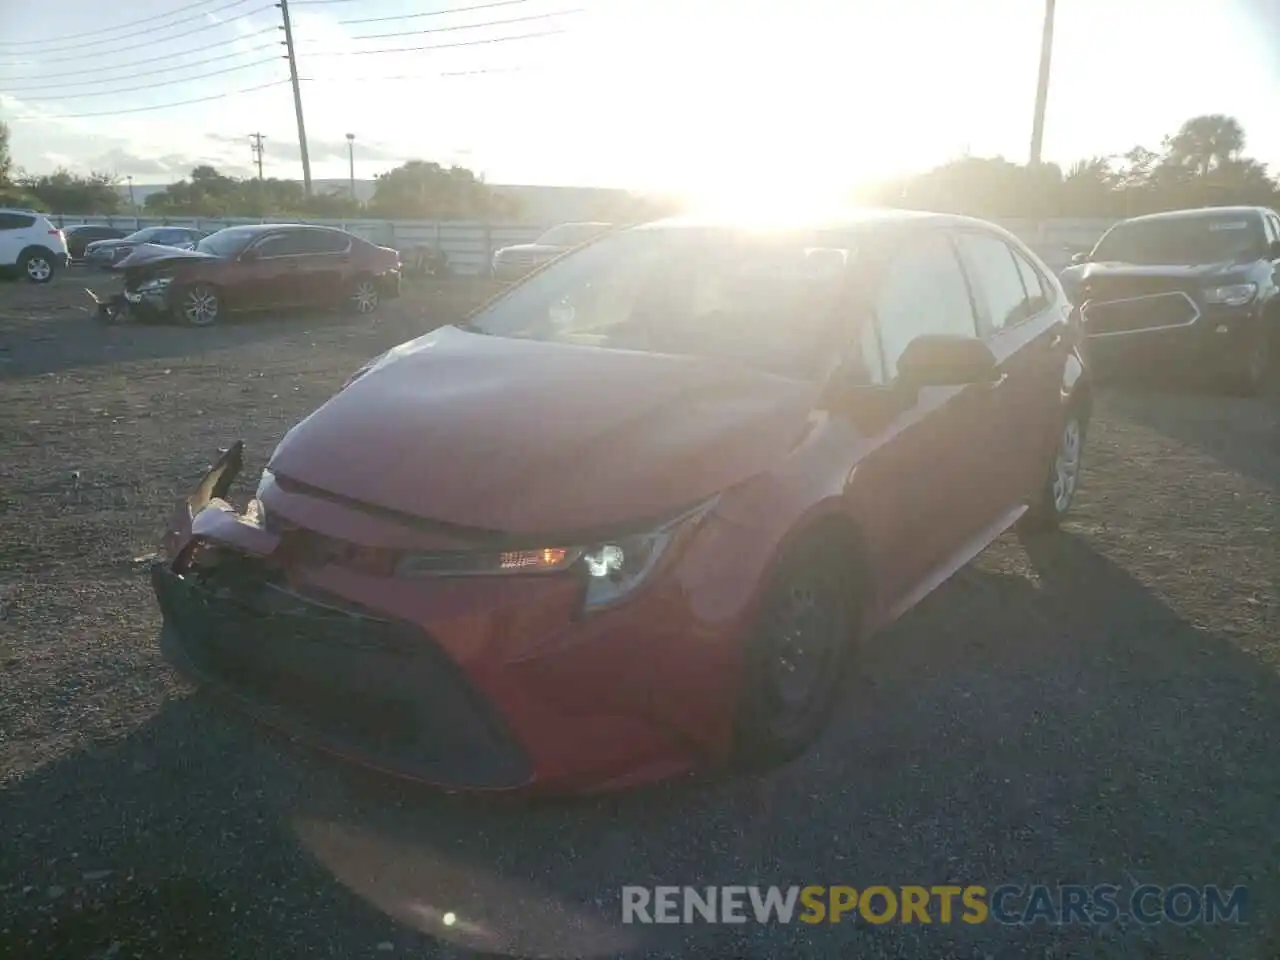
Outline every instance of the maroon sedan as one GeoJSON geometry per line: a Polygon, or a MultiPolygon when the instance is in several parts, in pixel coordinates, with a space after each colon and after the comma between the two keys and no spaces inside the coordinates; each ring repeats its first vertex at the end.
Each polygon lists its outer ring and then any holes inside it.
{"type": "Polygon", "coordinates": [[[400,261],[398,251],[376,245],[337,228],[297,224],[263,224],[229,227],[204,237],[190,250],[144,243],[115,266],[124,272],[123,292],[110,302],[97,301],[110,319],[121,319],[125,313],[154,318],[171,318],[190,326],[210,326],[232,312],[303,306],[347,306],[359,314],[371,314],[383,300],[400,296],[400,261]]]}
{"type": "Polygon", "coordinates": [[[243,512],[225,500],[241,459],[236,443],[178,510],[153,575],[171,657],[262,719],[337,754],[401,775],[457,789],[603,790],[704,766],[792,759],[819,735],[835,703],[841,674],[872,634],[920,600],[1014,523],[1052,529],[1072,504],[1092,401],[1075,317],[1051,271],[1010,233],[976,219],[887,211],[769,230],[725,222],[666,221],[605,236],[532,276],[458,326],[447,326],[380,355],[281,440],[243,512]]]}

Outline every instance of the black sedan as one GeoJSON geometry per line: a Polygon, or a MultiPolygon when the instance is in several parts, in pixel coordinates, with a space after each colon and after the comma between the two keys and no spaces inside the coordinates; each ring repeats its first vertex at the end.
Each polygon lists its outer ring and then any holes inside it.
{"type": "Polygon", "coordinates": [[[208,232],[192,228],[169,226],[157,226],[144,228],[119,239],[101,240],[88,244],[85,250],[84,259],[87,265],[109,269],[123,260],[139,246],[145,244],[178,247],[199,242],[208,232]]]}
{"type": "Polygon", "coordinates": [[[1265,207],[1219,207],[1168,212],[1135,218],[1114,225],[1088,254],[1078,254],[1060,278],[1069,297],[1079,306],[1091,358],[1099,372],[1116,374],[1184,372],[1211,378],[1234,393],[1254,394],[1265,386],[1280,350],[1280,291],[1275,274],[1280,257],[1280,215],[1265,207]]]}
{"type": "Polygon", "coordinates": [[[122,239],[130,233],[128,229],[96,224],[79,224],[64,227],[63,231],[70,259],[74,261],[83,260],[87,245],[96,241],[122,239]]]}

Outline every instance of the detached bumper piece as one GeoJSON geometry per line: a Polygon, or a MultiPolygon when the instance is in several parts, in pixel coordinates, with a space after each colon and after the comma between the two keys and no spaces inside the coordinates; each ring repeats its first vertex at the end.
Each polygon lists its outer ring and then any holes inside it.
{"type": "Polygon", "coordinates": [[[152,567],[152,581],[164,618],[163,646],[170,659],[197,679],[230,696],[257,719],[311,745],[386,772],[442,786],[484,790],[520,787],[532,778],[528,759],[494,712],[452,660],[423,631],[407,623],[381,619],[336,600],[331,604],[294,593],[260,561],[232,553],[211,569],[181,575],[165,562],[152,567]]]}

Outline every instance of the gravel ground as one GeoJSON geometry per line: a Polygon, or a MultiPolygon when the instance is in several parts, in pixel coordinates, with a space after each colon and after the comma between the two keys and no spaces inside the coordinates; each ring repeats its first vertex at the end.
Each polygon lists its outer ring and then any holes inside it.
{"type": "Polygon", "coordinates": [[[0,284],[0,956],[197,958],[579,956],[1044,958],[1091,957],[1280,958],[1280,560],[1277,553],[1280,411],[1275,398],[1248,401],[1189,394],[1107,392],[1100,400],[1078,515],[1060,535],[1038,542],[1005,538],[868,649],[828,737],[802,761],[764,776],[667,784],[617,797],[526,806],[458,801],[340,767],[222,714],[180,682],[157,655],[155,604],[135,558],[150,551],[174,497],[190,488],[220,446],[243,436],[252,477],[280,435],[372,354],[459,313],[480,294],[461,282],[420,290],[371,322],[329,315],[257,320],[207,330],[93,325],[76,280],[67,276],[48,288],[0,284]],[[621,884],[945,884],[1248,884],[1249,923],[1216,927],[888,925],[631,927],[618,922],[621,884]]]}

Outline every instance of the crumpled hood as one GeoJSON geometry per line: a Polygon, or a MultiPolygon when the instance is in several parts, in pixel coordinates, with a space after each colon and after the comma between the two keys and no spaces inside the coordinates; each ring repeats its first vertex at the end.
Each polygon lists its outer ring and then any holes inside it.
{"type": "Polygon", "coordinates": [[[140,244],[127,256],[114,265],[119,269],[126,269],[158,265],[163,262],[186,260],[215,260],[220,259],[211,254],[170,246],[146,243],[140,244]]]}
{"type": "Polygon", "coordinates": [[[294,428],[283,438],[268,466],[276,474],[346,498],[426,519],[518,535],[572,533],[661,518],[764,470],[786,454],[804,433],[818,387],[708,360],[493,337],[447,326],[395,349],[294,428]]]}

